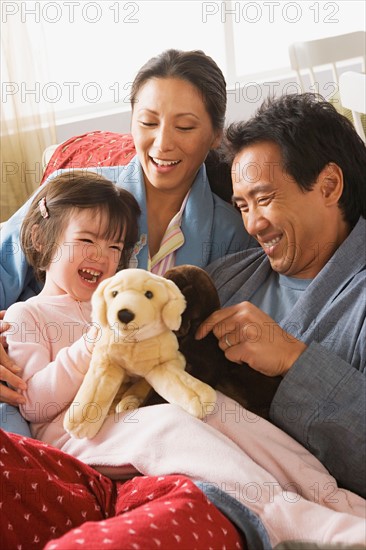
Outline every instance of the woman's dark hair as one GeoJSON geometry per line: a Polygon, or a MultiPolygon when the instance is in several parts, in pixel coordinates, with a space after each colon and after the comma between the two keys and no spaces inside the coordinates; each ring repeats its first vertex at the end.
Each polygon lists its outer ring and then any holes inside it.
{"type": "Polygon", "coordinates": [[[232,205],[232,199],[233,191],[231,173],[231,163],[225,158],[225,150],[220,147],[219,148],[210,150],[205,160],[206,172],[211,191],[227,202],[232,205]]]}
{"type": "Polygon", "coordinates": [[[175,78],[184,80],[190,83],[200,92],[207,111],[210,117],[214,130],[222,130],[224,126],[227,99],[226,92],[226,83],[222,72],[213,59],[200,50],[188,51],[169,49],[145,63],[136,76],[132,84],[131,99],[132,110],[137,100],[137,95],[142,86],[148,81],[153,78],[175,78]]]}
{"type": "Polygon", "coordinates": [[[250,120],[231,124],[227,130],[225,141],[228,161],[231,163],[236,155],[242,150],[252,144],[265,141],[274,142],[280,147],[284,169],[305,192],[311,190],[319,174],[327,164],[333,162],[342,169],[344,181],[344,189],[339,201],[339,206],[346,221],[353,227],[361,215],[366,218],[366,148],[351,122],[337,111],[333,105],[317,94],[307,93],[303,94],[294,94],[266,100],[250,120]]]}
{"type": "Polygon", "coordinates": [[[141,212],[138,203],[131,193],[117,186],[109,180],[93,172],[78,170],[71,170],[57,176],[42,187],[33,200],[21,228],[21,245],[28,262],[34,269],[36,276],[41,281],[45,281],[45,272],[55,255],[60,237],[74,210],[94,208],[97,213],[107,213],[109,222],[103,237],[109,239],[124,240],[124,245],[118,269],[128,267],[129,260],[134,246],[138,238],[138,218],[141,212]],[[41,199],[44,207],[38,205],[41,199]]]}

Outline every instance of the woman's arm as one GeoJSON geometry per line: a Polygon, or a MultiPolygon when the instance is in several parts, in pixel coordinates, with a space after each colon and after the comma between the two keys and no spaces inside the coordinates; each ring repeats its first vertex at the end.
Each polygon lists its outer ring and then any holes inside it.
{"type": "Polygon", "coordinates": [[[24,300],[39,293],[40,289],[40,284],[36,281],[33,270],[28,264],[20,245],[20,228],[24,217],[29,207],[32,197],[1,227],[0,278],[0,308],[5,309],[20,299],[24,300]]]}

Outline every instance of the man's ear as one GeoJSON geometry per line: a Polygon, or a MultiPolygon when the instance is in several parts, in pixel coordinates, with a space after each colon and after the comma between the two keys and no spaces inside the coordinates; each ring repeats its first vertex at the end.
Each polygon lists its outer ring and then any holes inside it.
{"type": "Polygon", "coordinates": [[[330,162],[323,169],[318,176],[318,180],[320,184],[320,188],[323,199],[326,206],[331,206],[338,203],[341,196],[342,196],[344,185],[343,177],[343,173],[340,167],[336,163],[330,162]]]}
{"type": "Polygon", "coordinates": [[[31,229],[31,238],[33,246],[37,252],[41,252],[42,248],[42,244],[40,236],[39,225],[40,224],[34,224],[31,229]]]}

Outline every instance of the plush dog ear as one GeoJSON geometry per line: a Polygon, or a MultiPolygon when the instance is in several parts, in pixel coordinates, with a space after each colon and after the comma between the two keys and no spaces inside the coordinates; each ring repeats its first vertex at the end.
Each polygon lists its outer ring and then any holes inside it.
{"type": "Polygon", "coordinates": [[[109,278],[101,282],[93,294],[91,304],[92,302],[92,318],[93,322],[98,323],[100,327],[106,326],[108,324],[107,317],[106,312],[107,314],[107,305],[104,296],[104,291],[106,287],[107,287],[109,283],[111,278],[109,278]]]}
{"type": "Polygon", "coordinates": [[[186,307],[186,301],[183,295],[177,286],[173,281],[169,280],[164,280],[164,283],[168,292],[169,300],[162,310],[162,317],[163,321],[170,330],[178,330],[180,326],[181,322],[181,315],[186,307]]]}

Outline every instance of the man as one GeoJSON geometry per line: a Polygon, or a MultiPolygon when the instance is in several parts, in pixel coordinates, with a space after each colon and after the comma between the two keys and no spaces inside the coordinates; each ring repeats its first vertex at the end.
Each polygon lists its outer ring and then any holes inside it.
{"type": "Polygon", "coordinates": [[[365,379],[366,335],[365,326],[366,148],[351,124],[328,103],[312,94],[287,96],[267,102],[249,122],[230,125],[227,133],[228,149],[232,160],[233,200],[241,212],[245,228],[260,244],[261,248],[227,256],[207,268],[217,286],[224,308],[210,316],[196,336],[202,338],[212,329],[228,359],[238,362],[246,362],[253,368],[270,376],[282,375],[283,379],[271,404],[270,419],[315,454],[342,486],[366,497],[365,445],[366,437],[365,379]]]}

